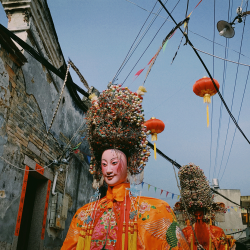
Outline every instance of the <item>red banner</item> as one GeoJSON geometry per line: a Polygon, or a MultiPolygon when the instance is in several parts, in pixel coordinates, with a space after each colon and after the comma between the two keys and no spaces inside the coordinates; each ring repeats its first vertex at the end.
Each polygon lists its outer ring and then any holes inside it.
{"type": "Polygon", "coordinates": [[[19,206],[18,214],[17,219],[15,231],[14,235],[17,236],[19,235],[21,222],[23,209],[25,197],[27,185],[28,180],[29,168],[30,167],[26,166],[25,169],[24,175],[22,188],[20,201],[19,206]]]}
{"type": "Polygon", "coordinates": [[[48,184],[46,197],[45,206],[43,219],[42,230],[41,239],[44,240],[45,234],[46,219],[47,215],[49,202],[49,198],[51,186],[51,182],[52,181],[48,180],[48,184]]]}
{"type": "Polygon", "coordinates": [[[44,168],[38,164],[36,162],[36,165],[35,170],[41,174],[43,175],[44,173],[44,168]]]}

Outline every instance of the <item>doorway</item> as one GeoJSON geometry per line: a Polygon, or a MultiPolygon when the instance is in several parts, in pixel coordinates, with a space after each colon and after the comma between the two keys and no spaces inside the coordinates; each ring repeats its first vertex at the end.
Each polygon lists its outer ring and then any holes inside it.
{"type": "Polygon", "coordinates": [[[42,217],[44,213],[44,202],[45,198],[44,193],[44,188],[46,195],[47,182],[48,180],[41,175],[36,172],[31,171],[29,174],[28,179],[23,209],[18,240],[16,249],[18,250],[39,249],[41,237],[42,217]]]}

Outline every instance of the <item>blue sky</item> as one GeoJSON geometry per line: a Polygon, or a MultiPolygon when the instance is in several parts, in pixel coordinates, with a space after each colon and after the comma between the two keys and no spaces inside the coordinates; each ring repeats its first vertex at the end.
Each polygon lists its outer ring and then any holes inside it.
{"type": "MultiPolygon", "coordinates": [[[[148,91],[145,95],[143,103],[146,120],[153,116],[165,122],[165,130],[158,136],[157,147],[167,155],[182,165],[192,162],[201,167],[209,179],[219,178],[221,189],[240,189],[242,195],[249,195],[249,153],[250,146],[238,130],[235,131],[235,125],[229,120],[229,116],[218,95],[213,96],[210,107],[210,128],[206,127],[206,106],[203,102],[202,98],[195,95],[192,90],[193,83],[207,74],[204,68],[189,45],[185,45],[183,40],[175,60],[171,63],[183,36],[178,30],[167,44],[165,52],[161,51],[147,79],[145,86],[148,91]]],[[[151,10],[155,4],[154,14],[160,8],[160,4],[152,0],[83,0],[47,0],[53,18],[58,37],[65,59],[70,58],[80,70],[89,84],[102,91],[113,78],[121,65],[133,42],[151,10]]],[[[250,65],[249,35],[250,17],[246,18],[244,35],[242,40],[244,22],[235,24],[235,36],[227,41],[228,50],[225,50],[226,38],[220,36],[217,31],[216,25],[219,20],[227,20],[232,21],[236,15],[236,8],[241,5],[246,8],[246,0],[232,1],[221,0],[216,2],[203,0],[197,8],[192,13],[189,24],[189,38],[195,47],[208,53],[237,62],[241,51],[240,63],[250,65]]],[[[250,82],[246,82],[248,67],[228,62],[200,53],[210,72],[220,84],[220,90],[228,106],[237,120],[242,101],[242,106],[238,124],[250,140],[250,119],[249,115],[250,97],[250,82]]],[[[143,84],[147,68],[143,72],[137,79],[133,80],[135,73],[146,66],[149,61],[155,54],[166,36],[175,25],[169,17],[156,36],[156,33],[168,15],[162,9],[161,12],[128,62],[119,75],[116,83],[122,83],[127,79],[124,85],[135,91],[143,84]],[[141,56],[150,43],[148,50],[141,56]],[[135,65],[140,57],[140,61],[135,65]]],[[[144,184],[142,195],[165,199],[172,206],[176,201],[176,197],[165,197],[167,193],[160,194],[161,189],[174,193],[179,194],[172,165],[159,155],[156,161],[151,157],[145,169],[144,181],[158,188],[156,191],[144,184]]],[[[187,1],[180,1],[172,14],[177,23],[185,18],[187,1]]],[[[166,6],[170,12],[178,2],[175,0],[166,2],[166,6]]],[[[190,0],[188,14],[192,11],[199,1],[195,0],[190,0]]],[[[1,8],[0,17],[0,23],[6,26],[7,21],[1,8]]],[[[75,74],[71,69],[74,81],[84,88],[75,74]]],[[[148,20],[143,30],[147,27],[155,15],[151,15],[148,20]]]]}

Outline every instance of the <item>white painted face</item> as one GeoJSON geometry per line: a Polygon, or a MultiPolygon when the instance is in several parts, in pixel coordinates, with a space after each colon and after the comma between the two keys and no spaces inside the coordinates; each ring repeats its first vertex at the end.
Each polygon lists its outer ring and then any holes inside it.
{"type": "Polygon", "coordinates": [[[103,172],[104,179],[109,186],[114,186],[124,182],[126,182],[127,176],[127,160],[126,156],[122,151],[114,149],[108,149],[103,152],[101,160],[102,174],[103,172]]]}

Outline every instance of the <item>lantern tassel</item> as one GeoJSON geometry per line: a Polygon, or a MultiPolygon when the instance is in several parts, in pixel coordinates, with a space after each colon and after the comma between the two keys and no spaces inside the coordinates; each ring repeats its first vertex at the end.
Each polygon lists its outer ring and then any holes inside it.
{"type": "Polygon", "coordinates": [[[209,107],[207,103],[207,109],[206,107],[207,113],[207,127],[209,127],[209,107]]]}
{"type": "Polygon", "coordinates": [[[156,161],[156,143],[154,141],[154,157],[156,161]]]}

